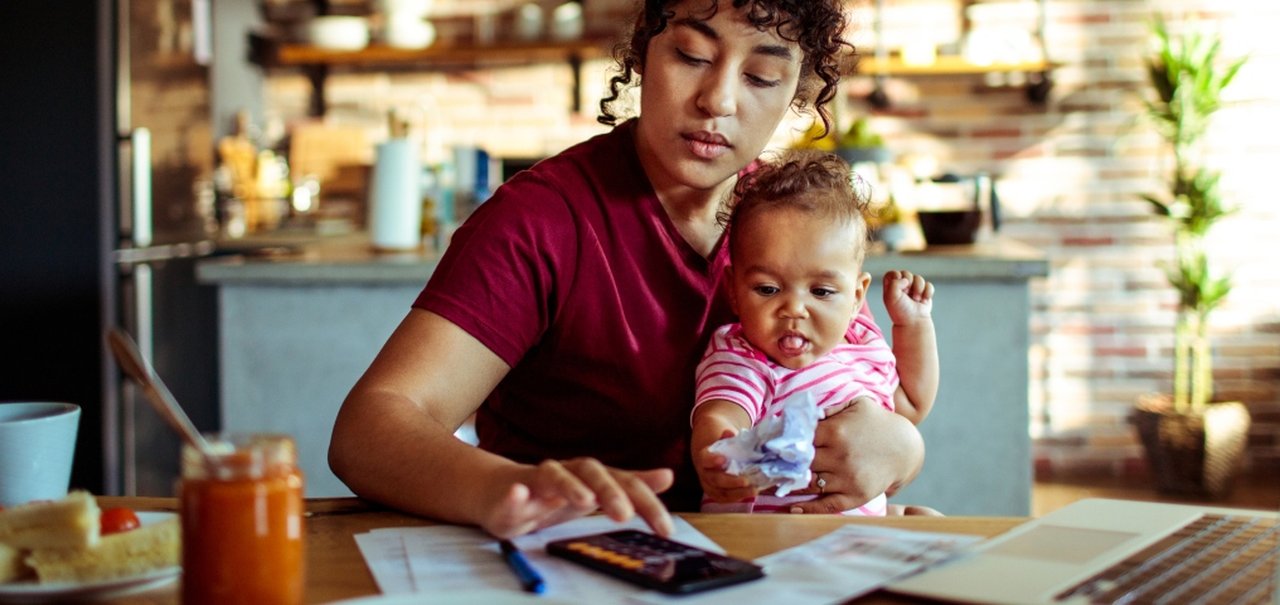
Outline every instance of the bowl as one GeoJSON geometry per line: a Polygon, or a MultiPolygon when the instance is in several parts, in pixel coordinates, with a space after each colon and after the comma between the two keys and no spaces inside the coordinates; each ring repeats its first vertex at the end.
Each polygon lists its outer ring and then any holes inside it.
{"type": "Polygon", "coordinates": [[[926,245],[961,245],[974,243],[977,230],[981,221],[981,211],[974,209],[969,210],[944,210],[918,211],[918,217],[926,245]]]}
{"type": "Polygon", "coordinates": [[[308,29],[309,38],[312,45],[329,50],[350,51],[361,50],[369,44],[369,27],[366,19],[362,17],[329,15],[314,18],[310,23],[308,29]]]}

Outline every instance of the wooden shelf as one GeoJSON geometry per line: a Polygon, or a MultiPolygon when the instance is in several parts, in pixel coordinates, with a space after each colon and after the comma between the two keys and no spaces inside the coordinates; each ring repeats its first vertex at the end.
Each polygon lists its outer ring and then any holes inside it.
{"type": "Polygon", "coordinates": [[[903,62],[900,58],[892,57],[882,61],[870,55],[859,59],[854,71],[854,75],[867,76],[930,76],[953,75],[977,75],[989,73],[1032,72],[1044,72],[1052,69],[1052,65],[1046,61],[1008,63],[978,64],[972,63],[959,56],[939,56],[933,64],[915,64],[903,62]]]}
{"type": "Polygon", "coordinates": [[[382,70],[399,69],[424,71],[530,65],[541,63],[564,62],[573,70],[572,96],[575,113],[578,109],[581,61],[609,56],[614,40],[607,38],[588,38],[564,41],[501,42],[495,44],[481,45],[459,42],[443,41],[423,49],[402,49],[376,44],[354,51],[340,51],[316,47],[308,44],[285,43],[260,33],[249,33],[249,60],[265,69],[294,69],[303,71],[311,81],[313,92],[308,114],[321,117],[327,110],[324,92],[325,81],[331,68],[358,70],[382,70]]]}
{"type": "MultiPolygon", "coordinates": [[[[866,98],[873,107],[884,109],[892,104],[880,80],[889,77],[973,76],[1018,73],[1027,74],[1024,85],[1027,99],[1035,104],[1045,104],[1053,85],[1050,73],[1055,66],[1048,60],[982,64],[974,63],[957,54],[944,54],[927,64],[904,62],[901,56],[887,53],[888,49],[883,45],[881,13],[884,9],[882,0],[877,0],[873,11],[875,32],[877,36],[876,52],[858,57],[856,64],[849,66],[850,56],[842,64],[842,72],[848,75],[875,78],[875,88],[866,98]]],[[[1045,20],[1047,0],[1033,0],[1038,6],[1037,21],[1034,34],[1042,55],[1048,57],[1048,50],[1045,46],[1045,20]]],[[[962,36],[969,36],[973,31],[969,8],[982,3],[981,0],[958,0],[957,4],[960,11],[962,36]]]]}
{"type": "Polygon", "coordinates": [[[516,65],[555,61],[578,61],[607,56],[611,41],[604,39],[588,39],[565,41],[506,42],[489,45],[476,45],[452,43],[439,43],[423,49],[403,49],[374,44],[357,51],[340,51],[321,48],[305,44],[278,43],[260,35],[251,34],[252,57],[255,63],[265,67],[302,67],[317,66],[384,67],[401,65],[418,69],[430,69],[500,64],[516,65]]]}
{"type": "MultiPolygon", "coordinates": [[[[1027,77],[1024,86],[1027,99],[1032,103],[1043,104],[1047,101],[1053,84],[1049,74],[1056,65],[1047,61],[1039,61],[1008,63],[976,64],[954,55],[940,56],[931,64],[915,64],[903,62],[899,57],[891,57],[882,61],[870,56],[860,58],[852,70],[847,70],[848,74],[857,77],[894,77],[979,76],[998,73],[1013,73],[1034,74],[1027,77]]],[[[878,80],[873,91],[866,99],[875,107],[882,109],[889,107],[892,103],[878,80]]]]}

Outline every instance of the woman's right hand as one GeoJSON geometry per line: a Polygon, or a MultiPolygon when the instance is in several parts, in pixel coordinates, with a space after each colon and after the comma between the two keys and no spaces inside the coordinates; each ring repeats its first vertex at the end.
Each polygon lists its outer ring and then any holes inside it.
{"type": "Polygon", "coordinates": [[[563,461],[549,460],[523,469],[515,482],[503,480],[499,497],[493,498],[493,507],[482,516],[481,527],[496,537],[507,538],[523,534],[590,514],[598,509],[615,521],[623,522],[638,514],[657,534],[670,537],[674,532],[674,526],[669,513],[656,495],[672,486],[673,474],[669,469],[629,471],[608,467],[593,458],[577,458],[563,461]]]}
{"type": "Polygon", "coordinates": [[[358,495],[403,511],[446,522],[480,526],[497,537],[507,538],[589,514],[598,509],[619,522],[639,514],[658,534],[669,535],[674,531],[670,515],[656,495],[674,483],[671,470],[623,471],[588,458],[544,462],[538,465],[520,464],[460,441],[453,433],[495,387],[510,369],[497,355],[465,331],[437,314],[415,309],[408,314],[345,401],[339,413],[330,445],[330,468],[358,495]]]}

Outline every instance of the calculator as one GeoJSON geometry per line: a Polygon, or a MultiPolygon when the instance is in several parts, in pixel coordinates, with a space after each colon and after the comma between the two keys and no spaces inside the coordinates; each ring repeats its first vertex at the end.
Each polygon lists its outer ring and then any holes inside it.
{"type": "Polygon", "coordinates": [[[634,584],[668,593],[686,594],[749,581],[764,577],[763,568],[750,562],[726,556],[637,530],[621,530],[549,542],[546,546],[548,553],[574,562],[634,584]]]}

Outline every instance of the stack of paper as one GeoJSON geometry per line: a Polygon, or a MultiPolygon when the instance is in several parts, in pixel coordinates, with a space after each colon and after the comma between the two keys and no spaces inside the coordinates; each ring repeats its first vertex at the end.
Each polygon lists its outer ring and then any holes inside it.
{"type": "MultiPolygon", "coordinates": [[[[627,528],[646,529],[639,518],[620,525],[603,516],[592,516],[552,527],[513,540],[546,581],[546,597],[583,603],[665,603],[677,601],[683,605],[740,604],[771,598],[790,604],[838,602],[873,590],[893,579],[954,555],[980,539],[974,536],[917,532],[861,525],[847,525],[823,537],[755,561],[765,567],[766,579],[687,596],[670,596],[640,588],[547,554],[544,547],[549,541],[627,528]]],[[[386,528],[354,536],[379,588],[384,594],[473,592],[479,589],[520,592],[520,585],[501,557],[497,541],[476,528],[441,525],[432,527],[386,528]]],[[[675,517],[677,541],[720,553],[724,550],[685,521],[675,517]]]]}
{"type": "MultiPolygon", "coordinates": [[[[441,525],[440,526],[378,529],[354,537],[381,591],[388,595],[414,592],[471,591],[484,588],[522,590],[516,578],[501,556],[497,540],[476,528],[441,525]]],[[[601,515],[579,519],[516,538],[514,542],[543,577],[547,585],[546,596],[596,603],[624,602],[627,595],[642,593],[642,589],[549,555],[545,550],[546,543],[555,540],[621,529],[647,529],[640,519],[621,524],[601,515]]],[[[682,519],[674,518],[676,529],[675,540],[723,554],[721,548],[682,519]]]]}

